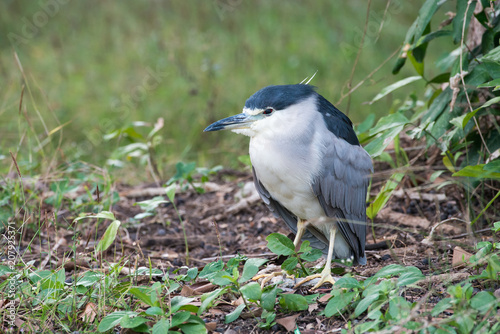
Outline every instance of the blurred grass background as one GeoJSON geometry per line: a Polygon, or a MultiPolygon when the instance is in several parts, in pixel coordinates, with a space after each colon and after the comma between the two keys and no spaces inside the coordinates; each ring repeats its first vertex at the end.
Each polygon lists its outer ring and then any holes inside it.
{"type": "MultiPolygon", "coordinates": [[[[348,91],[347,86],[361,41],[367,13],[367,1],[270,1],[220,0],[198,1],[78,1],[60,0],[30,1],[4,0],[0,2],[0,132],[0,172],[13,171],[9,150],[17,155],[17,161],[26,173],[40,173],[48,166],[46,160],[55,158],[58,162],[82,160],[102,167],[118,145],[118,140],[104,141],[103,136],[134,121],[155,122],[160,116],[165,119],[165,127],[161,130],[162,142],[157,148],[158,166],[169,178],[177,161],[195,161],[201,166],[223,165],[227,167],[239,167],[236,157],[247,153],[248,138],[229,133],[202,133],[203,129],[213,121],[240,112],[246,99],[257,90],[267,85],[297,83],[318,71],[311,84],[319,87],[319,92],[335,104],[348,91]],[[26,85],[21,113],[19,103],[23,84],[26,85]]],[[[405,33],[415,18],[422,1],[376,1],[371,4],[364,46],[354,74],[353,86],[384,62],[402,43],[405,33]]],[[[365,104],[384,87],[398,80],[414,74],[408,65],[396,78],[389,74],[395,61],[390,61],[350,97],[349,116],[356,125],[372,113],[379,117],[387,114],[395,99],[402,99],[414,89],[423,89],[416,84],[397,91],[389,98],[372,105],[365,104]]],[[[336,106],[346,112],[349,99],[345,98],[336,106]]],[[[144,179],[146,174],[136,173],[136,180],[144,179]]],[[[428,50],[437,56],[440,50],[428,50]]]]}

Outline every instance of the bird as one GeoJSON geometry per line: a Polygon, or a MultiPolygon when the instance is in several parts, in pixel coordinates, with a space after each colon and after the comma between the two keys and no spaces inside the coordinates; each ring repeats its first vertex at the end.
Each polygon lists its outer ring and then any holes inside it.
{"type": "Polygon", "coordinates": [[[331,274],[332,259],[349,259],[355,265],[365,265],[367,261],[365,253],[366,225],[366,195],[373,167],[370,155],[361,146],[350,119],[319,93],[316,87],[308,84],[301,84],[273,85],[262,88],[248,98],[241,113],[217,121],[207,127],[204,132],[227,130],[250,137],[249,151],[255,187],[264,203],[276,217],[280,217],[295,234],[294,244],[296,248],[302,240],[308,240],[311,247],[321,250],[326,257],[325,266],[320,274],[308,276],[303,282],[319,278],[313,290],[328,282],[333,285],[335,281],[331,274]]]}

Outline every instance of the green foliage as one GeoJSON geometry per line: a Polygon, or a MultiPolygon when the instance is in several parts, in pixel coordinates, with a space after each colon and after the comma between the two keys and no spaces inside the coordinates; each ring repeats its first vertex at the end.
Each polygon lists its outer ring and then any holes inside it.
{"type": "Polygon", "coordinates": [[[204,189],[202,187],[194,185],[194,173],[201,175],[201,182],[204,183],[208,181],[209,174],[210,175],[216,174],[223,166],[217,166],[210,169],[206,168],[197,168],[195,162],[188,163],[178,162],[176,165],[176,173],[173,177],[168,180],[167,185],[170,185],[176,183],[180,185],[182,190],[186,190],[188,186],[190,186],[199,193],[204,193],[204,189]]]}
{"type": "MultiPolygon", "coordinates": [[[[384,150],[391,142],[395,143],[396,160],[405,155],[399,151],[398,140],[403,130],[411,138],[416,140],[424,138],[428,146],[435,145],[441,150],[443,156],[442,161],[446,168],[438,174],[451,173],[454,178],[453,183],[461,186],[468,195],[480,184],[492,179],[498,180],[498,151],[500,147],[500,129],[496,123],[487,121],[499,115],[497,106],[500,99],[497,87],[500,76],[500,47],[495,39],[500,31],[500,19],[494,12],[500,9],[499,2],[456,0],[456,14],[449,22],[441,24],[437,29],[431,26],[432,18],[440,13],[441,7],[445,1],[427,0],[422,6],[415,21],[408,31],[393,71],[397,73],[403,68],[408,58],[417,75],[408,77],[388,86],[372,99],[372,102],[379,101],[402,86],[421,80],[426,82],[427,91],[420,98],[414,95],[400,107],[389,115],[381,118],[375,126],[369,130],[367,150],[374,157],[384,161],[390,161],[384,150]],[[445,54],[434,64],[428,64],[427,48],[430,43],[442,43],[446,38],[459,47],[455,50],[444,50],[445,54]],[[481,36],[469,37],[474,39],[468,40],[468,28],[475,17],[484,30],[481,36]],[[427,78],[432,71],[433,79],[427,78]],[[469,176],[470,180],[463,179],[469,176]]],[[[386,202],[394,188],[402,178],[398,177],[399,181],[393,179],[371,204],[368,213],[372,219],[386,202]]],[[[470,219],[474,222],[482,215],[484,210],[477,217],[469,199],[465,201],[471,215],[470,219]]],[[[390,164],[396,167],[411,166],[403,159],[390,164]]]]}

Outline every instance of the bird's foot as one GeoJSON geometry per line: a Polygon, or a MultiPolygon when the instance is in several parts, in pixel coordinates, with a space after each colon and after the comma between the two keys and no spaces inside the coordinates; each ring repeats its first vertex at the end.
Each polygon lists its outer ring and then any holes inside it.
{"type": "Polygon", "coordinates": [[[333,285],[335,284],[335,280],[332,276],[330,270],[326,271],[327,270],[323,270],[321,274],[317,274],[308,276],[294,286],[294,289],[297,288],[305,283],[317,278],[320,278],[319,282],[315,284],[313,288],[311,288],[311,290],[315,290],[317,289],[325,283],[329,283],[333,285]]]}
{"type": "Polygon", "coordinates": [[[287,271],[277,271],[279,272],[274,272],[267,274],[261,274],[253,277],[252,280],[255,281],[262,279],[261,283],[261,288],[263,288],[269,281],[275,277],[280,276],[291,278],[293,279],[293,276],[288,275],[286,272],[287,271]]]}

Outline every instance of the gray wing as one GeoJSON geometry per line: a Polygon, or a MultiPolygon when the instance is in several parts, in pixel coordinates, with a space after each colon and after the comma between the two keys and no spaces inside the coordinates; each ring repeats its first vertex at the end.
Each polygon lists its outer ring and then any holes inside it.
{"type": "Polygon", "coordinates": [[[373,171],[372,161],[368,153],[360,145],[353,145],[333,135],[333,142],[326,147],[322,162],[322,173],[313,181],[312,188],[327,216],[337,218],[337,225],[340,232],[354,253],[354,263],[366,264],[365,250],[366,228],[366,196],[370,173],[373,171]]]}
{"type": "MultiPolygon", "coordinates": [[[[297,217],[279,203],[278,201],[274,200],[270,194],[260,181],[257,176],[253,167],[252,168],[254,183],[257,191],[264,202],[273,214],[275,217],[283,219],[288,227],[296,234],[297,232],[297,217]]],[[[311,247],[321,250],[324,254],[328,254],[328,240],[318,231],[314,227],[311,231],[312,226],[308,226],[301,240],[309,240],[311,247]]]]}

